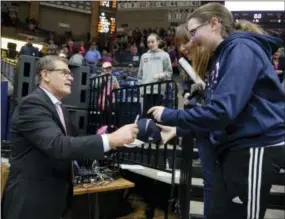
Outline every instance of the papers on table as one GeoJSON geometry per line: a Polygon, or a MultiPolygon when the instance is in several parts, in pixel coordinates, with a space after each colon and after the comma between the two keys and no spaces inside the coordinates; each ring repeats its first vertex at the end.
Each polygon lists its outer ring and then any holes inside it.
{"type": "MultiPolygon", "coordinates": [[[[173,175],[171,173],[162,171],[158,171],[157,174],[158,177],[170,177],[173,175]]],[[[180,171],[175,171],[175,178],[180,178],[180,171]]]]}
{"type": "Polygon", "coordinates": [[[126,164],[122,164],[121,163],[120,168],[130,170],[139,170],[146,169],[141,165],[132,165],[126,164]]]}

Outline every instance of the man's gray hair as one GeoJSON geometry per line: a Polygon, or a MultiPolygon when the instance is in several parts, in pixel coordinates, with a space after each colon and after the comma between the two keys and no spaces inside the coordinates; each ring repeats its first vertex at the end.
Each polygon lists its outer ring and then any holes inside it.
{"type": "Polygon", "coordinates": [[[47,70],[51,71],[55,69],[55,62],[58,61],[64,62],[64,63],[68,65],[68,60],[64,58],[54,55],[48,55],[39,59],[36,64],[36,81],[37,85],[39,85],[42,79],[41,76],[41,71],[43,70],[47,70]]]}

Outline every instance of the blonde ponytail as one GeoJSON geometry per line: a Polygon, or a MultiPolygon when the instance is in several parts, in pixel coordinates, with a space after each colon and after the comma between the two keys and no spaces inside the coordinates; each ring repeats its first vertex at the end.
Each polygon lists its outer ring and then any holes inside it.
{"type": "Polygon", "coordinates": [[[266,34],[266,32],[258,25],[253,23],[246,20],[239,20],[234,23],[234,28],[238,31],[242,31],[254,33],[259,34],[266,34]]]}

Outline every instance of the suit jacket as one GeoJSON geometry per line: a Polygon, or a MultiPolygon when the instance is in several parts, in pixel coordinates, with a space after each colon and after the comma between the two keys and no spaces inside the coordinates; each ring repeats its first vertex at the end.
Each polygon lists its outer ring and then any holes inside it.
{"type": "Polygon", "coordinates": [[[65,119],[67,134],[65,131],[54,105],[48,96],[41,88],[37,88],[35,91],[22,99],[13,114],[11,122],[11,140],[12,148],[11,152],[12,156],[10,162],[11,165],[2,200],[2,219],[60,219],[69,201],[71,202],[73,188],[72,186],[71,159],[84,159],[88,158],[99,159],[103,159],[104,155],[104,149],[101,135],[95,135],[79,137],[74,137],[76,134],[71,124],[67,110],[63,110],[65,119]]]}

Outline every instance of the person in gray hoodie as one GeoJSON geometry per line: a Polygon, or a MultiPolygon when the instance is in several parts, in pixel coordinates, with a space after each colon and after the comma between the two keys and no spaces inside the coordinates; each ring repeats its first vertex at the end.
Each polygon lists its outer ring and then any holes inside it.
{"type": "MultiPolygon", "coordinates": [[[[141,56],[140,64],[137,78],[138,77],[140,84],[146,84],[164,81],[171,80],[172,76],[172,67],[170,58],[168,53],[158,48],[159,40],[160,40],[158,35],[152,32],[147,39],[147,43],[149,50],[141,56]]],[[[147,86],[146,89],[142,88],[141,93],[143,97],[143,106],[144,116],[147,110],[153,106],[162,104],[163,96],[165,94],[166,88],[165,83],[160,86],[156,85],[151,89],[152,86],[147,86]]]]}

